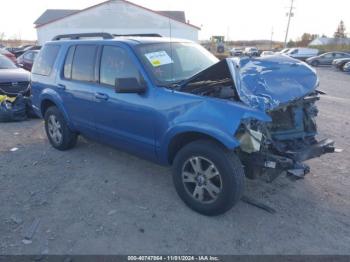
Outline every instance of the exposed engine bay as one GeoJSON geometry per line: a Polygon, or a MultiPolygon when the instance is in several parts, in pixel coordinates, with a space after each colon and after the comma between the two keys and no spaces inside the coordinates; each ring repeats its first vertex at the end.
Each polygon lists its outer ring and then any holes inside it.
{"type": "Polygon", "coordinates": [[[223,60],[196,75],[182,84],[179,90],[199,95],[207,96],[239,102],[257,110],[264,111],[270,118],[271,122],[263,122],[252,119],[243,119],[239,128],[236,132],[235,136],[240,143],[238,153],[245,168],[246,176],[250,178],[255,178],[261,174],[266,173],[271,181],[284,171],[296,177],[304,177],[310,169],[303,161],[320,156],[326,153],[334,152],[334,141],[327,139],[318,142],[316,139],[317,131],[316,119],[318,110],[315,104],[320,98],[319,93],[316,89],[318,85],[318,79],[316,73],[304,63],[296,60],[279,56],[266,62],[262,59],[236,60],[229,59],[223,60]]]}

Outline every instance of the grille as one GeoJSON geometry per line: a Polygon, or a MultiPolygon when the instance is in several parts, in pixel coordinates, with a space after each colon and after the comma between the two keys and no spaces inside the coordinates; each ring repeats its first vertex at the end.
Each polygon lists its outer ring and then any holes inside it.
{"type": "Polygon", "coordinates": [[[6,82],[0,83],[0,92],[4,93],[5,94],[11,94],[9,95],[17,94],[21,92],[25,92],[28,88],[29,82],[27,81],[23,81],[19,82],[6,82]]]}
{"type": "Polygon", "coordinates": [[[272,131],[278,131],[294,129],[295,127],[294,119],[294,115],[291,108],[286,109],[288,110],[282,110],[274,111],[270,113],[272,120],[272,128],[271,126],[272,131]]]}

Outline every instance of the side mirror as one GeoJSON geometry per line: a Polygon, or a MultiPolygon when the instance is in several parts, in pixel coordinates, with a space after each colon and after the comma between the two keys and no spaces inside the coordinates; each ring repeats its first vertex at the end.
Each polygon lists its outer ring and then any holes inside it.
{"type": "Polygon", "coordinates": [[[117,78],[115,81],[115,92],[118,93],[142,93],[146,91],[146,83],[142,82],[141,85],[137,79],[138,78],[117,78]]]}

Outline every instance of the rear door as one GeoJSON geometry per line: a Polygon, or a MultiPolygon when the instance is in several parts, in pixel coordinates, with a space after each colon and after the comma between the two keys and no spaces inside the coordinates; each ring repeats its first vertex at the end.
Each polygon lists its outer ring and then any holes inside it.
{"type": "Polygon", "coordinates": [[[94,112],[94,96],[97,79],[95,73],[98,45],[90,44],[78,44],[70,46],[67,52],[59,78],[57,81],[57,88],[62,98],[64,106],[74,127],[82,133],[86,135],[95,135],[96,133],[93,114],[94,112]]]}
{"type": "Polygon", "coordinates": [[[334,53],[330,53],[325,55],[325,59],[324,64],[329,65],[331,64],[335,57],[335,54],[334,53]]]}

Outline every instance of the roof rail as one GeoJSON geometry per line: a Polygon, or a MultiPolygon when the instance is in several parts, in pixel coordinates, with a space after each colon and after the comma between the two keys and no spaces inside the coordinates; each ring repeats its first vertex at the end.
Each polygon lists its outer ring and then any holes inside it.
{"type": "Polygon", "coordinates": [[[146,33],[144,34],[112,34],[112,36],[119,37],[163,37],[159,34],[155,33],[146,33]]]}
{"type": "Polygon", "coordinates": [[[52,41],[56,41],[62,39],[69,39],[76,40],[82,38],[96,37],[100,37],[104,39],[112,39],[114,38],[113,35],[109,34],[110,33],[106,33],[100,32],[102,33],[86,33],[68,34],[58,35],[53,38],[52,41]]]}

